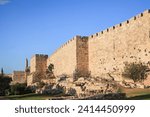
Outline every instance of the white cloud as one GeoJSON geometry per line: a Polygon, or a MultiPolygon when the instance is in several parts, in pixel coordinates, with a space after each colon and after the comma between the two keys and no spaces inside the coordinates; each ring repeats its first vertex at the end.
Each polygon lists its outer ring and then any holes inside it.
{"type": "Polygon", "coordinates": [[[0,0],[0,5],[4,5],[10,2],[10,0],[0,0]]]}

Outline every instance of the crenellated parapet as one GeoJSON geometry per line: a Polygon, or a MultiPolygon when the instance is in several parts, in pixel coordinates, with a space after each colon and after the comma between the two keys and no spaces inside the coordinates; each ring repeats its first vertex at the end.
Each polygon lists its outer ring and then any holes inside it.
{"type": "Polygon", "coordinates": [[[46,64],[48,56],[48,55],[39,54],[35,54],[34,57],[33,55],[30,61],[30,70],[31,74],[33,72],[41,72],[46,71],[46,64]]]}
{"type": "Polygon", "coordinates": [[[104,30],[100,32],[90,35],[89,38],[90,39],[96,38],[102,36],[106,34],[113,33],[115,31],[121,30],[120,29],[128,26],[133,24],[134,23],[139,21],[140,20],[142,19],[140,18],[147,17],[149,14],[150,16],[150,10],[147,10],[131,18],[130,19],[118,24],[104,30]]]}
{"type": "Polygon", "coordinates": [[[69,43],[74,43],[76,40],[81,38],[81,36],[77,35],[67,41],[66,43],[62,44],[62,46],[61,46],[53,53],[50,55],[52,56],[57,53],[57,52],[61,50],[69,45],[71,44],[69,43]]]}
{"type": "Polygon", "coordinates": [[[32,56],[31,59],[35,57],[36,58],[43,58],[47,59],[48,57],[48,55],[40,54],[36,54],[32,56]]]}

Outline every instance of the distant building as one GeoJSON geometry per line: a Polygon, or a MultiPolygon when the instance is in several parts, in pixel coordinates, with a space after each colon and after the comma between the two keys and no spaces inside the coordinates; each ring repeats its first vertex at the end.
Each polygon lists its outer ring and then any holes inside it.
{"type": "Polygon", "coordinates": [[[12,75],[12,82],[13,84],[18,83],[26,83],[25,72],[23,71],[14,71],[12,75]]]}

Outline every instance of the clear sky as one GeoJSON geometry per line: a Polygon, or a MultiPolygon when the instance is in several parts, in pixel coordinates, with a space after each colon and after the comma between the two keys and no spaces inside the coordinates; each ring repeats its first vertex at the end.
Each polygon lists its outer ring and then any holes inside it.
{"type": "Polygon", "coordinates": [[[142,12],[147,9],[150,9],[150,0],[0,0],[0,68],[4,68],[4,73],[10,73],[14,70],[24,70],[25,62],[25,58],[30,59],[33,55],[38,53],[41,54],[46,54],[50,55],[59,47],[64,43],[76,35],[87,36],[97,32],[99,32],[105,29],[128,19],[137,14],[142,12]]]}

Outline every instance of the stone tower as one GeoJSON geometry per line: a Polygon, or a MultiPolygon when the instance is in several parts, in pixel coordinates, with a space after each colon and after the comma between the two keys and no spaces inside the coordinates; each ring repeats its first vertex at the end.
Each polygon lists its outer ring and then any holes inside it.
{"type": "Polygon", "coordinates": [[[28,67],[28,59],[26,57],[25,65],[25,69],[29,68],[28,67]]]}
{"type": "Polygon", "coordinates": [[[28,65],[28,59],[26,57],[25,64],[25,74],[26,84],[27,82],[27,78],[30,73],[30,69],[28,65]]]}
{"type": "Polygon", "coordinates": [[[38,82],[42,81],[41,80],[41,79],[45,79],[46,77],[47,62],[48,55],[38,54],[37,54],[33,56],[30,61],[30,72],[27,78],[27,84],[30,85],[33,83],[38,82]]]}
{"type": "Polygon", "coordinates": [[[51,64],[55,65],[54,66],[54,72],[55,76],[60,76],[58,75],[66,74],[70,76],[72,76],[74,74],[78,74],[78,76],[86,76],[88,73],[88,37],[84,36],[84,37],[78,35],[74,37],[73,38],[63,45],[54,53],[48,58],[47,62],[47,66],[51,64]]]}

